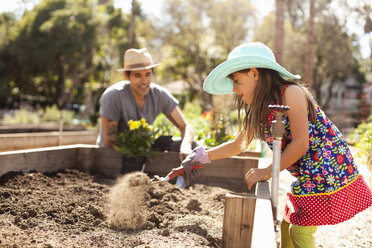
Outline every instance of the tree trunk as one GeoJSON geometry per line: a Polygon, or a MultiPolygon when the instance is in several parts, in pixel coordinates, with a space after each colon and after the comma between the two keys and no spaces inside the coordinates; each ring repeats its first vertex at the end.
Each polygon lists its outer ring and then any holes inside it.
{"type": "Polygon", "coordinates": [[[315,16],[314,9],[314,0],[310,0],[310,14],[308,28],[308,37],[307,52],[306,56],[305,75],[305,81],[311,88],[313,85],[313,54],[314,36],[313,32],[314,26],[314,14],[315,16]]]}
{"type": "Polygon", "coordinates": [[[61,110],[64,108],[65,104],[65,76],[64,63],[64,59],[62,55],[58,57],[58,64],[57,73],[58,77],[57,84],[57,104],[60,110],[61,110]]]}
{"type": "Polygon", "coordinates": [[[276,61],[280,64],[282,63],[283,55],[284,35],[284,0],[276,0],[276,18],[275,27],[274,48],[274,52],[276,59],[276,61]]]}
{"type": "Polygon", "coordinates": [[[130,48],[134,48],[135,46],[135,15],[136,13],[135,0],[132,0],[132,5],[130,21],[129,36],[129,46],[130,48]]]}

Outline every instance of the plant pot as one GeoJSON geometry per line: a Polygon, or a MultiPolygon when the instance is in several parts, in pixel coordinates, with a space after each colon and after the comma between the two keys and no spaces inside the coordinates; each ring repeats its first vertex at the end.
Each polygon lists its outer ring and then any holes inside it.
{"type": "Polygon", "coordinates": [[[133,157],[127,158],[129,157],[122,156],[122,160],[121,173],[123,174],[135,171],[141,171],[146,161],[146,158],[144,157],[133,157]]]}

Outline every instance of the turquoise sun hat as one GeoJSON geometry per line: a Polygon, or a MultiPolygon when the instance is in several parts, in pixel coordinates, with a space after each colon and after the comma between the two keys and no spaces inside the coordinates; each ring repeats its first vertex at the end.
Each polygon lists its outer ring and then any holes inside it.
{"type": "Polygon", "coordinates": [[[217,95],[233,93],[233,84],[228,77],[231,73],[249,68],[268,68],[279,72],[279,74],[283,79],[288,80],[301,79],[300,75],[293,75],[277,63],[274,54],[267,46],[260,42],[252,42],[248,43],[245,43],[234,48],[229,54],[227,60],[219,65],[208,75],[203,84],[204,90],[211,94],[217,95]]]}

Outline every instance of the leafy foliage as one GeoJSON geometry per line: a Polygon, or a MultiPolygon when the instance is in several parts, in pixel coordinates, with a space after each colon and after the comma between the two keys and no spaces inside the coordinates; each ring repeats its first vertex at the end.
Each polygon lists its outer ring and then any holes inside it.
{"type": "Polygon", "coordinates": [[[39,121],[39,117],[38,113],[32,112],[30,112],[25,109],[15,111],[14,117],[10,113],[4,115],[4,123],[9,125],[20,124],[38,124],[40,120],[39,121]]]}
{"type": "Polygon", "coordinates": [[[372,122],[364,122],[358,126],[351,137],[352,139],[355,143],[355,147],[359,148],[359,151],[358,156],[361,156],[365,158],[370,169],[371,171],[372,167],[372,122]]]}
{"type": "Polygon", "coordinates": [[[120,152],[124,155],[129,158],[136,157],[142,157],[147,158],[151,156],[152,149],[152,145],[155,139],[153,132],[151,134],[152,126],[148,125],[143,117],[141,120],[137,121],[130,120],[128,123],[130,129],[120,133],[119,134],[116,140],[119,146],[114,146],[114,149],[120,152]]]}
{"type": "MultiPolygon", "coordinates": [[[[51,105],[53,106],[47,106],[43,112],[42,119],[43,122],[57,122],[59,121],[61,112],[60,111],[56,105],[51,105]]],[[[74,112],[69,110],[63,110],[63,124],[68,126],[72,125],[72,121],[74,118],[74,112]]]]}

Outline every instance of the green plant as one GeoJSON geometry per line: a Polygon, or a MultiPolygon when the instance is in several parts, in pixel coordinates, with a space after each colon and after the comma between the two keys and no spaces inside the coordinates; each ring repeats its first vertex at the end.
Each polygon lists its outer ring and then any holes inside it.
{"type": "Polygon", "coordinates": [[[356,155],[366,159],[368,165],[370,170],[372,169],[372,122],[363,122],[355,129],[353,134],[351,137],[355,144],[355,147],[359,149],[359,151],[356,155]]]}
{"type": "Polygon", "coordinates": [[[155,139],[156,134],[151,132],[152,126],[148,124],[144,118],[140,119],[142,120],[136,121],[130,120],[128,123],[130,129],[123,132],[120,132],[116,140],[119,146],[114,146],[114,149],[120,152],[125,156],[129,158],[134,157],[143,157],[147,158],[151,156],[152,149],[152,145],[155,139]]]}
{"type": "Polygon", "coordinates": [[[180,136],[180,132],[168,119],[164,114],[160,114],[156,119],[153,124],[153,133],[156,133],[157,137],[164,135],[165,136],[169,135],[176,136],[174,137],[180,136]]]}
{"type": "Polygon", "coordinates": [[[10,114],[5,114],[4,117],[4,123],[7,124],[37,124],[40,122],[39,118],[39,114],[35,112],[31,112],[26,110],[27,109],[21,109],[16,111],[15,110],[15,115],[13,116],[10,114]]]}
{"type": "MultiPolygon", "coordinates": [[[[45,122],[59,122],[60,116],[60,111],[56,105],[51,105],[53,106],[47,106],[43,113],[42,121],[45,122]]],[[[66,125],[72,125],[72,124],[74,117],[74,112],[69,110],[63,110],[63,124],[66,125]]]]}
{"type": "Polygon", "coordinates": [[[228,135],[226,130],[227,122],[226,117],[222,114],[219,115],[214,117],[210,127],[210,131],[205,138],[205,145],[213,147],[223,143],[234,139],[234,135],[229,134],[228,135]]]}

